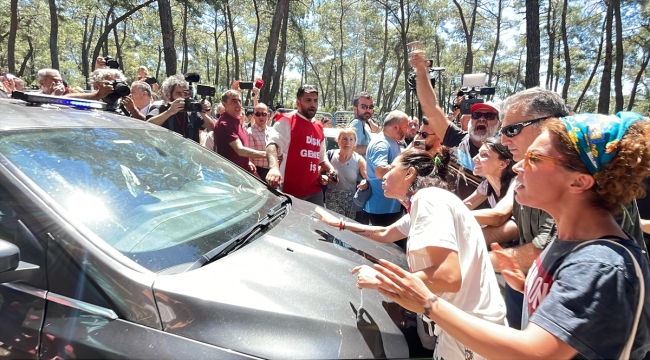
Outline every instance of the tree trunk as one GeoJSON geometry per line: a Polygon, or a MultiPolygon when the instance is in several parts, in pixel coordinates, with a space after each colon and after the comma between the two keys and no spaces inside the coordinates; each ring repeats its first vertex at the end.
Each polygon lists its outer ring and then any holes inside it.
{"type": "Polygon", "coordinates": [[[181,72],[184,74],[188,72],[188,60],[189,56],[188,52],[187,29],[187,22],[188,5],[187,1],[183,1],[182,24],[182,53],[181,72]]]}
{"type": "Polygon", "coordinates": [[[578,112],[582,101],[585,95],[588,90],[598,68],[600,63],[603,48],[605,27],[608,21],[605,19],[602,26],[601,36],[598,48],[598,52],[596,58],[594,66],[585,86],[574,106],[574,112],[578,112]]]}
{"type": "Polygon", "coordinates": [[[621,15],[621,0],[612,0],[613,4],[613,9],[616,20],[616,25],[615,29],[616,35],[616,53],[615,58],[616,64],[614,77],[615,99],[615,109],[614,113],[616,113],[623,110],[624,106],[623,87],[622,83],[624,63],[623,62],[624,58],[623,41],[623,35],[621,15]]]}
{"type": "Polygon", "coordinates": [[[275,68],[274,67],[274,61],[276,57],[280,30],[283,15],[285,12],[285,8],[288,8],[288,4],[289,0],[278,0],[278,1],[272,21],[269,37],[268,45],[263,68],[262,78],[266,82],[266,86],[260,91],[260,101],[270,104],[271,84],[275,68]]]}
{"type": "MultiPolygon", "coordinates": [[[[89,17],[86,17],[84,24],[84,30],[82,42],[82,53],[81,55],[82,67],[81,71],[85,79],[88,79],[90,74],[90,58],[89,58],[91,43],[93,38],[96,25],[97,21],[97,16],[93,14],[93,20],[91,28],[88,34],[88,23],[89,17]]],[[[86,82],[86,89],[90,90],[90,85],[86,82]]]]}
{"type": "MultiPolygon", "coordinates": [[[[408,84],[409,71],[408,56],[408,50],[406,46],[407,42],[407,37],[409,25],[408,18],[405,14],[404,9],[404,0],[400,0],[400,32],[402,44],[401,43],[403,62],[400,64],[402,65],[398,74],[400,74],[403,69],[404,73],[404,77],[405,103],[405,109],[411,109],[411,98],[410,87],[408,84]]],[[[398,79],[400,75],[395,78],[398,79]]],[[[394,89],[392,93],[394,94],[394,89]]],[[[393,96],[391,93],[391,97],[393,96]]]]}
{"type": "Polygon", "coordinates": [[[364,43],[363,57],[362,66],[362,75],[361,90],[365,92],[366,86],[366,82],[367,62],[367,49],[364,43]]]}
{"type": "Polygon", "coordinates": [[[454,0],[454,3],[458,10],[462,25],[465,36],[466,44],[466,54],[463,71],[464,71],[464,74],[471,74],[473,71],[473,51],[472,46],[474,29],[477,10],[477,0],[475,0],[473,4],[474,6],[472,12],[471,22],[469,26],[467,24],[462,8],[460,4],[457,0],[454,0]]]}
{"type": "Polygon", "coordinates": [[[488,83],[487,82],[488,87],[492,87],[492,81],[494,65],[499,46],[500,42],[500,33],[502,13],[502,0],[498,0],[498,6],[496,20],[496,33],[495,44],[489,68],[488,83]]]}
{"type": "MultiPolygon", "coordinates": [[[[120,69],[124,71],[124,65],[122,55],[122,45],[125,38],[125,36],[122,41],[121,43],[119,40],[118,31],[117,27],[113,27],[113,33],[115,42],[116,50],[115,58],[118,62],[120,65],[120,69]]],[[[125,31],[126,29],[126,22],[125,20],[124,25],[125,31]]]]}
{"type": "Polygon", "coordinates": [[[526,0],[526,44],[527,56],[526,61],[525,84],[525,88],[531,88],[539,85],[540,53],[539,11],[539,0],[526,0]]]}
{"type": "MultiPolygon", "coordinates": [[[[156,69],[156,79],[159,79],[160,74],[160,70],[162,61],[162,57],[163,51],[164,51],[162,46],[158,45],[158,59],[156,69]]],[[[159,80],[160,84],[161,83],[163,82],[159,80]]]]}
{"type": "Polygon", "coordinates": [[[230,65],[229,58],[229,48],[230,50],[229,43],[229,32],[227,24],[227,16],[224,8],[222,8],[222,10],[224,17],[224,31],[226,43],[225,55],[226,73],[226,86],[230,87],[231,81],[230,65]]]}
{"type": "MultiPolygon", "coordinates": [[[[92,60],[96,59],[99,55],[103,44],[107,43],[108,36],[110,32],[113,28],[136,12],[142,8],[147,6],[157,0],[147,0],[147,1],[131,9],[110,23],[108,21],[109,17],[107,17],[107,23],[103,30],[103,31],[98,40],[94,50],[92,60]]],[[[112,14],[114,8],[113,4],[108,12],[112,14]]],[[[160,8],[160,2],[159,5],[160,8]]],[[[171,24],[168,25],[171,26],[171,24]]],[[[164,44],[164,38],[163,41],[164,44]]]]}
{"type": "Polygon", "coordinates": [[[270,99],[274,100],[280,88],[280,80],[284,78],[284,73],[286,58],[287,36],[287,31],[289,19],[289,8],[287,5],[284,9],[284,13],[282,16],[283,20],[281,32],[280,37],[280,48],[278,52],[277,63],[277,69],[282,70],[277,72],[274,77],[270,94],[270,99]]]}
{"type": "Polygon", "coordinates": [[[253,55],[252,64],[251,77],[252,81],[255,77],[257,53],[258,42],[260,29],[261,24],[257,2],[256,0],[253,0],[254,10],[255,10],[256,24],[255,36],[254,40],[253,49],[253,55]]]}
{"type": "Polygon", "coordinates": [[[598,105],[597,112],[603,114],[609,114],[610,101],[611,83],[612,57],[612,33],[613,11],[613,0],[609,1],[606,1],[607,5],[605,36],[605,56],[603,65],[603,69],[600,86],[598,105]]]}
{"type": "Polygon", "coordinates": [[[627,111],[632,111],[638,86],[647,67],[650,60],[650,51],[647,51],[643,59],[640,69],[635,78],[631,92],[629,102],[627,107],[627,111]]]}
{"type": "Polygon", "coordinates": [[[8,69],[11,74],[15,73],[15,46],[17,34],[18,24],[18,0],[11,0],[10,9],[11,13],[10,28],[8,44],[8,54],[7,52],[8,69]]]}
{"type": "Polygon", "coordinates": [[[377,96],[376,105],[383,109],[382,99],[382,95],[384,84],[386,65],[388,53],[388,39],[389,41],[388,32],[388,20],[389,12],[387,7],[385,11],[384,32],[382,59],[380,65],[381,70],[377,96]]]}
{"type": "Polygon", "coordinates": [[[31,36],[27,36],[27,40],[29,48],[29,49],[21,64],[20,68],[16,76],[21,77],[23,77],[28,61],[33,57],[34,51],[33,45],[31,40],[31,36]]]}
{"type": "Polygon", "coordinates": [[[230,29],[230,33],[232,42],[232,46],[234,58],[234,79],[240,80],[240,70],[240,64],[237,44],[236,42],[236,38],[234,30],[234,26],[232,18],[230,6],[230,2],[228,2],[226,6],[227,21],[230,29]]]}
{"type": "Polygon", "coordinates": [[[216,8],[215,9],[215,16],[214,31],[213,33],[216,58],[215,61],[215,70],[214,85],[217,86],[219,85],[220,71],[220,62],[219,49],[219,45],[218,41],[221,34],[220,32],[218,35],[218,12],[216,8]]]}
{"type": "Polygon", "coordinates": [[[339,28],[340,40],[339,57],[340,63],[339,67],[341,76],[341,85],[343,92],[343,102],[346,104],[348,100],[347,93],[345,85],[344,70],[344,57],[343,53],[344,45],[344,36],[343,21],[343,17],[346,11],[344,9],[343,4],[343,0],[340,0],[341,12],[339,18],[339,28]]]}
{"type": "Polygon", "coordinates": [[[570,51],[568,42],[566,24],[566,20],[568,4],[568,0],[564,0],[562,13],[561,20],[561,32],[562,40],[564,47],[565,72],[565,76],[564,83],[562,91],[562,98],[566,101],[568,98],[568,90],[570,85],[571,75],[571,70],[570,51]]]}
{"type": "Polygon", "coordinates": [[[173,25],[170,0],[158,0],[158,6],[164,55],[166,70],[166,74],[168,77],[177,73],[177,56],[175,46],[175,35],[173,25]]]}
{"type": "Polygon", "coordinates": [[[545,89],[552,89],[553,80],[554,76],[554,55],[556,34],[555,27],[555,10],[553,6],[554,0],[549,0],[548,6],[547,19],[548,50],[549,48],[548,62],[545,89]]]}
{"type": "MultiPolygon", "coordinates": [[[[52,68],[58,70],[60,66],[59,64],[58,43],[58,15],[57,8],[55,0],[48,0],[49,4],[50,20],[50,33],[49,42],[52,68]]],[[[18,2],[16,0],[12,0],[12,7],[14,2],[18,2]]],[[[11,45],[11,38],[10,43],[11,45]]],[[[13,15],[13,9],[12,12],[13,15]]]]}

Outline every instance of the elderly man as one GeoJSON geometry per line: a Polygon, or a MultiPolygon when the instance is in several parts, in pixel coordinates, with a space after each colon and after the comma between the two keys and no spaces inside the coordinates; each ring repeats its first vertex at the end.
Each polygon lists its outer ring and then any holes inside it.
{"type": "MultiPolygon", "coordinates": [[[[253,110],[253,115],[250,127],[246,131],[248,136],[249,146],[254,149],[266,153],[266,138],[268,134],[267,127],[267,121],[269,117],[268,107],[263,103],[258,103],[253,110]]],[[[266,179],[269,169],[268,160],[265,156],[264,158],[254,158],[252,161],[256,168],[257,173],[261,179],[266,179]]]]}
{"type": "Polygon", "coordinates": [[[142,120],[146,120],[146,116],[152,103],[152,90],[150,85],[143,81],[136,81],[132,83],[130,90],[131,94],[123,99],[123,104],[131,117],[142,120]]]}
{"type": "Polygon", "coordinates": [[[242,168],[254,173],[255,171],[255,165],[248,158],[256,158],[260,159],[266,157],[266,152],[250,148],[247,134],[241,125],[241,111],[242,107],[240,93],[232,89],[222,93],[221,102],[226,110],[218,120],[214,132],[215,141],[218,145],[217,150],[218,153],[242,168]]]}
{"type": "Polygon", "coordinates": [[[184,137],[199,142],[199,133],[201,126],[210,131],[214,129],[214,123],[210,116],[211,106],[209,102],[204,101],[202,105],[202,111],[185,111],[185,100],[189,98],[189,85],[183,75],[178,74],[169,77],[162,83],[162,90],[166,99],[168,99],[168,103],[158,108],[151,109],[147,115],[147,121],[164,127],[180,134],[184,137]]]}
{"type": "Polygon", "coordinates": [[[89,79],[89,84],[93,87],[94,91],[89,93],[72,93],[65,95],[68,97],[91,100],[101,100],[108,104],[107,106],[107,110],[112,111],[116,111],[119,105],[118,101],[121,97],[115,91],[113,84],[114,81],[126,82],[126,78],[122,72],[117,69],[101,68],[91,72],[89,79]]]}
{"type": "MultiPolygon", "coordinates": [[[[424,54],[420,52],[414,52],[411,58],[411,64],[416,71],[416,80],[417,92],[423,111],[429,119],[435,132],[442,140],[442,145],[449,147],[457,147],[456,156],[458,164],[471,173],[474,167],[472,158],[477,155],[483,141],[496,134],[500,124],[499,119],[499,109],[495,104],[487,103],[477,103],[470,108],[472,115],[468,127],[468,131],[463,131],[444,115],[441,108],[436,104],[436,97],[428,77],[425,61],[424,54]]],[[[456,194],[463,200],[473,193],[477,185],[468,182],[464,176],[456,176],[456,194]]],[[[488,205],[478,207],[490,207],[488,205]]]]}
{"type": "Polygon", "coordinates": [[[284,114],[275,124],[267,139],[267,155],[269,162],[269,171],[266,177],[267,183],[275,187],[282,185],[282,191],[320,206],[324,206],[324,199],[321,186],[327,184],[328,180],[326,173],[331,172],[333,168],[327,159],[322,124],[314,118],[318,108],[318,88],[313,85],[302,85],[297,92],[297,112],[284,114]],[[281,165],[279,159],[281,155],[283,159],[281,165]]]}
{"type": "Polygon", "coordinates": [[[350,123],[350,127],[354,128],[357,134],[357,145],[355,152],[363,156],[366,156],[367,147],[371,140],[370,133],[376,133],[380,130],[373,120],[374,110],[373,98],[368,92],[360,92],[353,97],[353,106],[354,118],[350,123]]]}
{"type": "Polygon", "coordinates": [[[40,90],[43,94],[50,95],[66,95],[66,90],[62,78],[58,70],[52,69],[40,69],[37,74],[37,78],[40,86],[40,90]]]}
{"type": "Polygon", "coordinates": [[[381,133],[370,142],[366,152],[368,182],[371,188],[372,193],[365,205],[364,210],[369,216],[370,224],[377,226],[389,226],[401,218],[401,205],[398,200],[388,198],[384,196],[382,188],[382,178],[390,169],[391,163],[401,152],[398,142],[402,140],[406,134],[408,129],[408,116],[402,111],[396,110],[389,113],[384,120],[384,125],[381,133]]]}

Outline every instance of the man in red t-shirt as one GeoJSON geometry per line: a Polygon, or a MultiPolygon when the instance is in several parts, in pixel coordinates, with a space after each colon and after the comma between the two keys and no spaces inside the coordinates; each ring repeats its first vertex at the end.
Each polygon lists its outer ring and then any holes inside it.
{"type": "Polygon", "coordinates": [[[255,150],[249,147],[248,142],[248,136],[242,126],[240,119],[242,106],[239,92],[231,89],[224,92],[221,98],[225,111],[218,120],[214,132],[217,145],[217,152],[224,157],[229,160],[252,173],[255,173],[255,166],[248,158],[266,158],[266,152],[255,150]]]}
{"type": "Polygon", "coordinates": [[[282,191],[317,205],[324,206],[324,200],[321,186],[328,183],[328,173],[334,178],[335,171],[327,159],[322,124],[313,118],[318,108],[318,91],[315,85],[302,85],[297,93],[297,112],[289,113],[280,118],[269,132],[267,143],[267,155],[269,162],[269,171],[266,177],[266,182],[275,187],[282,185],[282,191]],[[284,159],[280,165],[280,156],[284,159]]]}

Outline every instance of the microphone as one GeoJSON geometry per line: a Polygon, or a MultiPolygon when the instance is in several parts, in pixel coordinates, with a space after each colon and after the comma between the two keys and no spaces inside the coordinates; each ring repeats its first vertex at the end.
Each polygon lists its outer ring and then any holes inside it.
{"type": "Polygon", "coordinates": [[[431,71],[438,71],[442,72],[446,70],[444,67],[431,67],[431,69],[430,67],[431,71]]]}

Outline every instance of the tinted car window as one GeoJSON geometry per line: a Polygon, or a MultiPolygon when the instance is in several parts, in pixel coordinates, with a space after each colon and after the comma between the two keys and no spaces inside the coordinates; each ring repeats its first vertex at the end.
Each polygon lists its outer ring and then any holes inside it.
{"type": "Polygon", "coordinates": [[[41,131],[7,132],[0,134],[0,152],[68,211],[63,215],[81,222],[91,231],[120,252],[152,271],[159,271],[177,265],[195,261],[203,254],[244,231],[266,216],[267,212],[283,200],[271,192],[261,183],[235,165],[196,144],[166,131],[98,128],[94,129],[57,129],[41,131]]]}

